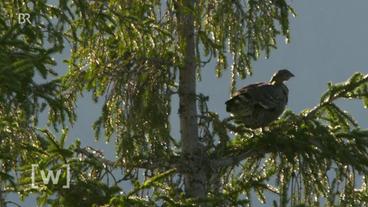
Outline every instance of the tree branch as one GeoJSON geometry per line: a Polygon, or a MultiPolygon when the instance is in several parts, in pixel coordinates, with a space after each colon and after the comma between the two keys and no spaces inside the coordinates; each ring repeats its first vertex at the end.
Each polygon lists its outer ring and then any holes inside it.
{"type": "Polygon", "coordinates": [[[263,149],[259,151],[255,151],[254,149],[248,149],[236,155],[227,156],[219,159],[211,160],[211,167],[212,169],[216,169],[236,165],[241,161],[250,157],[254,155],[267,153],[265,152],[267,151],[263,149]]]}
{"type": "Polygon", "coordinates": [[[353,84],[348,85],[341,93],[338,93],[331,97],[326,101],[322,102],[316,106],[304,116],[307,118],[309,118],[314,116],[319,110],[325,106],[330,104],[338,98],[343,94],[355,89],[357,87],[365,82],[368,82],[368,75],[367,75],[363,77],[363,79],[353,84]]]}

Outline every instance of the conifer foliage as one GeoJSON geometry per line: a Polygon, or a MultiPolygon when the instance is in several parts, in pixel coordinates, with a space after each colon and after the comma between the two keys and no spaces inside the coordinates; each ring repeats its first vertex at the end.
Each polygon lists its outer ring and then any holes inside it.
{"type": "Polygon", "coordinates": [[[112,0],[96,1],[58,0],[54,5],[42,0],[20,1],[0,1],[0,206],[10,205],[9,193],[18,193],[23,199],[34,192],[39,206],[253,206],[258,202],[275,206],[367,206],[368,130],[362,129],[350,114],[339,107],[338,101],[362,100],[363,107],[368,108],[368,74],[356,73],[344,83],[330,84],[315,107],[297,114],[289,110],[264,130],[250,129],[219,117],[207,104],[209,97],[197,91],[196,84],[202,76],[212,74],[201,69],[213,60],[218,64],[213,72],[220,78],[224,70],[232,69],[231,89],[234,93],[236,80],[252,74],[252,63],[262,54],[269,56],[277,46],[276,37],[282,36],[289,40],[289,16],[296,14],[286,0],[243,0],[223,1],[216,0],[200,1],[189,0],[171,1],[136,1],[112,0]],[[108,160],[100,150],[85,146],[79,139],[67,146],[68,125],[76,122],[77,101],[87,92],[91,92],[93,101],[103,104],[99,118],[92,124],[96,139],[103,139],[116,146],[116,160],[108,160]],[[70,164],[71,174],[70,189],[64,189],[63,185],[68,178],[66,173],[61,174],[61,184],[42,184],[41,176],[34,178],[41,188],[31,189],[31,164],[38,164],[40,169],[59,169],[66,164],[70,164]],[[65,62],[68,68],[67,74],[58,74],[54,69],[53,55],[60,53],[67,44],[71,47],[71,54],[65,62]],[[169,118],[179,112],[180,136],[173,138],[169,118]],[[20,24],[15,17],[19,13],[30,13],[32,24],[20,24]],[[37,119],[44,110],[48,112],[49,126],[39,126],[37,119]],[[174,108],[173,99],[179,99],[179,108],[174,108]],[[233,60],[229,66],[229,55],[233,60]]]}

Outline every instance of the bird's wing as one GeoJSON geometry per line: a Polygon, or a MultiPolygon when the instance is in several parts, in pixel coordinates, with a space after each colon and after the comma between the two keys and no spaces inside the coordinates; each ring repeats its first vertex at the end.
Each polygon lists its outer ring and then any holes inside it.
{"type": "Polygon", "coordinates": [[[245,116],[250,115],[251,115],[257,100],[252,96],[254,96],[252,91],[254,91],[256,87],[257,88],[265,84],[266,83],[255,83],[257,84],[252,84],[244,87],[237,91],[230,100],[226,101],[226,111],[233,113],[241,114],[245,116]]]}
{"type": "Polygon", "coordinates": [[[244,87],[243,88],[239,90],[239,96],[245,96],[252,100],[254,103],[258,104],[264,108],[267,109],[271,109],[279,107],[285,105],[287,101],[287,94],[284,93],[284,90],[280,84],[280,86],[267,83],[257,83],[259,84],[254,84],[244,87]]]}
{"type": "Polygon", "coordinates": [[[256,83],[245,86],[239,89],[234,95],[234,97],[238,95],[248,93],[250,91],[252,91],[260,87],[262,87],[270,84],[263,82],[260,83],[256,83]]]}

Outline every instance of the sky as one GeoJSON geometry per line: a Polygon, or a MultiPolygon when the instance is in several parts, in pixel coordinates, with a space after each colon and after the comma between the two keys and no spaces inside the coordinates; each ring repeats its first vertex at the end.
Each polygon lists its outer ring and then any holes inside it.
{"type": "MultiPolygon", "coordinates": [[[[278,50],[272,50],[270,59],[262,58],[253,63],[253,76],[239,81],[237,87],[260,81],[268,81],[273,73],[282,68],[287,68],[296,76],[287,83],[289,90],[289,99],[288,108],[297,114],[307,108],[311,108],[318,104],[320,96],[327,88],[327,82],[341,82],[348,79],[355,72],[368,73],[368,23],[368,0],[313,0],[299,1],[295,0],[290,2],[298,15],[290,19],[291,37],[290,44],[285,44],[284,38],[279,38],[278,50]]],[[[77,103],[78,122],[70,129],[69,138],[69,143],[73,142],[76,137],[80,138],[83,146],[92,146],[103,151],[107,159],[114,159],[114,142],[107,143],[103,140],[95,141],[93,135],[92,124],[100,114],[100,105],[93,104],[88,94],[77,103]]],[[[230,97],[230,70],[224,73],[222,79],[215,78],[214,63],[209,63],[202,71],[202,82],[198,83],[198,91],[210,97],[208,105],[211,111],[218,112],[221,118],[227,117],[224,102],[230,97]]],[[[338,102],[345,110],[349,111],[363,127],[368,127],[368,110],[363,108],[361,102],[344,100],[338,102]]],[[[177,114],[177,110],[173,108],[171,119],[172,135],[177,138],[179,134],[179,126],[177,114]]],[[[67,67],[61,60],[68,58],[68,50],[56,58],[58,64],[56,69],[60,74],[64,73],[67,67]]],[[[34,199],[30,198],[20,205],[29,207],[36,206],[34,199]]],[[[16,201],[16,195],[8,195],[9,200],[16,201]]],[[[173,106],[177,106],[177,99],[174,98],[173,106]]]]}

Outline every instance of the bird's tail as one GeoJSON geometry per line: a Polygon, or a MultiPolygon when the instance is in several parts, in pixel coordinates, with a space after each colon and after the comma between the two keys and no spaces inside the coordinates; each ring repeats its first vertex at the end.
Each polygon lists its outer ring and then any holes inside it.
{"type": "Polygon", "coordinates": [[[235,96],[229,100],[225,102],[226,106],[226,111],[235,115],[247,116],[251,114],[253,109],[252,106],[252,104],[248,97],[245,95],[237,95],[239,96],[235,96]]]}

